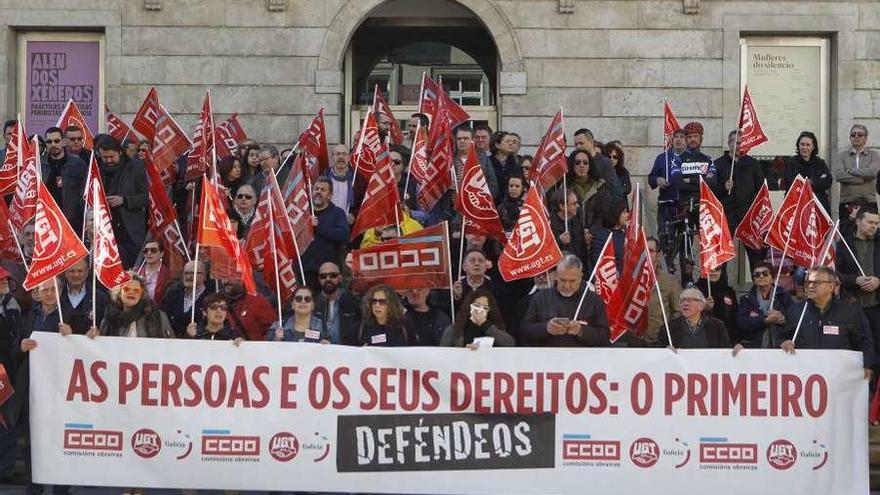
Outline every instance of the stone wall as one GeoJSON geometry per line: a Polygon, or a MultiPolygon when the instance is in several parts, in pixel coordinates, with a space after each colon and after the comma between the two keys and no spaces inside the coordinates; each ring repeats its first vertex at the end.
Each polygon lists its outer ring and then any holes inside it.
{"type": "MultiPolygon", "coordinates": [[[[500,60],[499,127],[519,130],[527,147],[535,146],[557,106],[564,107],[567,128],[590,127],[601,140],[620,139],[626,147],[628,164],[636,176],[646,174],[662,140],[662,101],[667,98],[681,121],[700,119],[706,128],[705,142],[711,155],[719,154],[723,137],[736,123],[739,101],[739,39],[741,32],[828,35],[832,37],[832,138],[835,144],[846,142],[846,133],[854,119],[866,124],[875,138],[880,135],[880,3],[872,1],[620,0],[457,0],[480,18],[497,42],[500,60]],[[685,5],[697,13],[684,14],[685,5]]],[[[108,106],[130,119],[151,84],[157,86],[161,100],[186,130],[192,129],[205,89],[211,88],[218,120],[238,111],[244,126],[257,141],[290,144],[320,106],[325,106],[330,141],[339,139],[343,109],[343,56],[351,33],[383,0],[0,0],[0,115],[14,115],[16,32],[32,29],[92,29],[106,32],[106,93],[108,106]]]]}

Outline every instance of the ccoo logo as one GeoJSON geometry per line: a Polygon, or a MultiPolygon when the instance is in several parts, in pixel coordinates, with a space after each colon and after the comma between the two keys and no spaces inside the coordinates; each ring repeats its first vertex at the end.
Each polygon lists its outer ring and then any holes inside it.
{"type": "Polygon", "coordinates": [[[286,462],[295,458],[299,451],[299,442],[294,434],[287,432],[279,432],[272,437],[269,442],[269,453],[274,459],[280,462],[286,462]]]}
{"type": "Polygon", "coordinates": [[[795,463],[797,459],[797,452],[795,446],[789,441],[782,439],[778,439],[769,445],[766,453],[768,462],[770,466],[778,470],[786,470],[792,467],[795,463]]]}

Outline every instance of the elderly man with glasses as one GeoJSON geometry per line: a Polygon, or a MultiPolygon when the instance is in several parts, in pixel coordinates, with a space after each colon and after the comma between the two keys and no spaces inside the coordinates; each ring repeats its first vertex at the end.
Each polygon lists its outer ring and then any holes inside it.
{"type": "Polygon", "coordinates": [[[861,124],[854,124],[850,131],[850,146],[844,147],[837,155],[833,157],[831,165],[833,176],[841,185],[840,194],[840,232],[846,232],[852,228],[854,215],[862,206],[876,204],[875,193],[877,186],[877,177],[880,172],[880,153],[867,147],[868,132],[866,127],[861,124]]]}
{"type": "Polygon", "coordinates": [[[835,291],[840,283],[834,270],[824,266],[811,269],[807,274],[805,283],[807,300],[790,306],[787,313],[785,327],[780,337],[782,341],[781,348],[788,353],[795,353],[795,348],[804,349],[837,349],[858,351],[862,352],[866,378],[870,378],[872,368],[878,365],[866,320],[862,311],[856,306],[842,302],[835,297],[835,291]]]}
{"type": "Polygon", "coordinates": [[[754,264],[752,271],[753,288],[741,297],[736,317],[736,326],[739,334],[733,336],[733,340],[737,341],[747,348],[755,348],[768,347],[770,336],[777,333],[781,326],[786,323],[785,313],[793,302],[791,296],[782,289],[777,287],[774,295],[774,272],[773,267],[769,262],[762,261],[754,264]]]}
{"type": "MultiPolygon", "coordinates": [[[[697,288],[689,287],[682,291],[679,298],[681,316],[669,320],[669,332],[664,328],[660,329],[658,337],[658,345],[675,349],[731,348],[731,345],[727,329],[722,321],[703,312],[706,306],[706,298],[697,288]]],[[[738,343],[733,349],[734,356],[743,348],[738,343]]]]}

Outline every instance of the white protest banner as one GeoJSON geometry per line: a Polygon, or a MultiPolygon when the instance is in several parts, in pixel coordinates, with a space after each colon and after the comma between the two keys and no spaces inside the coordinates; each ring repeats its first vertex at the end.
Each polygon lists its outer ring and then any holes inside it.
{"type": "Polygon", "coordinates": [[[867,394],[859,353],[840,351],[801,351],[789,356],[778,350],[745,350],[734,358],[728,350],[685,351],[620,349],[378,349],[289,343],[181,341],[101,337],[95,339],[34,332],[39,346],[30,353],[31,384],[30,397],[34,481],[54,484],[303,491],[484,494],[582,494],[587,480],[592,493],[678,492],[724,494],[796,494],[868,493],[867,394]]]}

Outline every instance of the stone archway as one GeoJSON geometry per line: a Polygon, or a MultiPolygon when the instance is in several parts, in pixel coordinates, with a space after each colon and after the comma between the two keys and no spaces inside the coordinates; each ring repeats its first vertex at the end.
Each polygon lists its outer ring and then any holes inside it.
{"type": "MultiPolygon", "coordinates": [[[[321,47],[316,74],[316,92],[341,94],[343,90],[343,65],[346,51],[353,35],[358,27],[379,7],[389,0],[348,0],[339,10],[328,27],[321,47]]],[[[470,10],[483,25],[492,37],[498,50],[500,69],[498,84],[500,94],[525,94],[526,78],[523,61],[518,42],[511,25],[505,14],[488,0],[451,0],[470,10]]]]}

